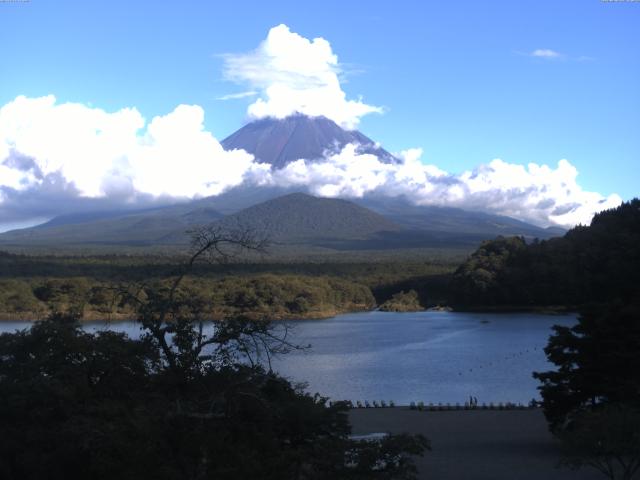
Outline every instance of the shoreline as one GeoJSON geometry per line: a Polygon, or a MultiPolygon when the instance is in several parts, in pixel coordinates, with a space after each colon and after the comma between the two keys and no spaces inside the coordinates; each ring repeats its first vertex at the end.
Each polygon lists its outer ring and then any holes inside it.
{"type": "MultiPolygon", "coordinates": [[[[309,312],[305,314],[278,314],[271,316],[262,312],[238,312],[235,316],[244,316],[256,321],[260,321],[265,320],[274,322],[291,321],[306,321],[323,320],[335,317],[339,315],[355,313],[365,313],[375,311],[375,309],[351,309],[349,310],[321,310],[309,312]]],[[[116,323],[121,322],[130,322],[137,321],[136,315],[111,313],[85,312],[80,319],[80,323],[98,322],[103,321],[116,323]]],[[[0,312],[0,323],[8,322],[25,323],[33,323],[39,321],[45,320],[51,312],[22,312],[18,315],[14,315],[6,312],[0,312]]],[[[229,315],[225,316],[220,314],[207,317],[205,321],[210,322],[215,322],[222,321],[227,318],[235,315],[229,315]]]]}
{"type": "MultiPolygon", "coordinates": [[[[579,310],[579,306],[476,306],[467,308],[458,306],[452,307],[444,305],[437,305],[418,310],[413,310],[402,312],[386,312],[390,313],[416,313],[420,312],[467,313],[490,313],[499,314],[532,313],[543,315],[558,316],[572,314],[579,310]]],[[[381,310],[377,306],[370,309],[361,308],[344,310],[318,310],[301,314],[278,314],[271,316],[262,312],[241,312],[237,314],[257,320],[266,320],[275,322],[288,321],[325,320],[340,315],[356,313],[367,313],[381,310]]],[[[91,311],[82,314],[81,323],[104,321],[117,323],[122,322],[137,321],[136,315],[112,313],[103,313],[91,311]]],[[[41,312],[21,312],[17,314],[6,312],[0,312],[0,323],[9,322],[32,323],[46,319],[50,312],[41,312]]],[[[207,321],[221,321],[226,317],[222,315],[215,315],[207,319],[207,321]]]]}
{"type": "Polygon", "coordinates": [[[527,305],[523,306],[513,305],[499,306],[481,305],[467,307],[459,306],[454,306],[452,312],[469,313],[494,313],[498,314],[505,313],[534,313],[546,315],[565,315],[574,313],[578,311],[581,306],[573,305],[539,305],[531,306],[527,305]]]}

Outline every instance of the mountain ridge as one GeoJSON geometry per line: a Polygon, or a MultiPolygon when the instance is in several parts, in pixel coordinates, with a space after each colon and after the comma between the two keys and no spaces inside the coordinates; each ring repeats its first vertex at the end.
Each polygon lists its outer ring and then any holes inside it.
{"type": "Polygon", "coordinates": [[[305,193],[295,192],[262,201],[225,216],[217,210],[218,199],[214,197],[163,208],[156,208],[140,213],[128,212],[119,217],[99,218],[81,223],[64,223],[65,218],[35,227],[0,234],[0,245],[42,246],[77,245],[184,246],[190,241],[186,231],[200,225],[214,224],[226,229],[250,229],[281,244],[313,245],[336,250],[355,250],[415,248],[427,246],[444,247],[451,246],[460,247],[477,245],[483,240],[501,235],[520,235],[532,238],[550,238],[553,232],[506,217],[475,213],[453,208],[408,206],[398,199],[391,207],[387,199],[386,211],[378,205],[376,212],[374,201],[361,199],[353,201],[341,199],[314,197],[305,193]]]}

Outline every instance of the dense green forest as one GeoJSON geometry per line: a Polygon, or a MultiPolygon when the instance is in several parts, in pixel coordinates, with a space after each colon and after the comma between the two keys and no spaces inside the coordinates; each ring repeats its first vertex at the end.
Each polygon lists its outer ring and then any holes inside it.
{"type": "Polygon", "coordinates": [[[592,302],[610,301],[619,298],[629,298],[640,293],[640,200],[635,199],[618,207],[595,215],[590,226],[577,226],[562,237],[528,244],[520,237],[502,238],[484,242],[476,252],[455,272],[451,285],[451,299],[458,306],[489,306],[493,305],[514,306],[556,305],[577,306],[592,302]]]}
{"type": "MultiPolygon", "coordinates": [[[[414,290],[419,298],[417,309],[446,302],[446,290],[450,276],[462,259],[459,255],[443,255],[417,256],[413,261],[347,262],[257,262],[201,263],[194,265],[192,275],[180,286],[183,292],[201,300],[211,318],[224,318],[241,313],[255,318],[276,319],[301,318],[322,318],[345,312],[368,310],[384,303],[400,292],[414,290]]],[[[52,312],[72,312],[81,314],[84,320],[133,318],[132,306],[122,302],[120,292],[135,287],[154,288],[176,273],[186,258],[181,256],[36,256],[0,252],[0,319],[40,319],[52,312]]]]}

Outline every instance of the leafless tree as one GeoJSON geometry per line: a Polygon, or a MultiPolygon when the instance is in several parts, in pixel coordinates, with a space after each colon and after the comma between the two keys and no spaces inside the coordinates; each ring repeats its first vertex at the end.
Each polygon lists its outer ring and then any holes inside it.
{"type": "Polygon", "coordinates": [[[158,345],[163,355],[163,359],[170,368],[203,368],[214,364],[218,366],[231,364],[241,358],[253,366],[264,361],[270,371],[272,356],[300,348],[289,341],[289,327],[284,323],[275,325],[265,320],[254,321],[244,317],[238,317],[215,323],[209,333],[205,333],[205,326],[209,319],[201,299],[182,294],[180,287],[186,277],[192,272],[195,265],[200,262],[212,262],[223,263],[231,261],[248,252],[266,253],[268,239],[247,228],[230,229],[215,225],[196,228],[190,231],[191,245],[189,258],[171,276],[168,286],[153,287],[145,283],[129,285],[119,290],[128,303],[133,304],[137,314],[137,319],[148,334],[149,339],[158,345]]]}

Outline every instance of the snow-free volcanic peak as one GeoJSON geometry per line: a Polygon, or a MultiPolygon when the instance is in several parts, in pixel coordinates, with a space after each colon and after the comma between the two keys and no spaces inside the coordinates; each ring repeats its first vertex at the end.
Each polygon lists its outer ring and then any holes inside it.
{"type": "Polygon", "coordinates": [[[396,163],[397,159],[366,136],[355,130],[345,130],[331,120],[323,116],[314,117],[298,114],[283,119],[269,118],[260,119],[246,125],[220,142],[226,150],[242,149],[254,155],[259,162],[271,164],[275,168],[281,168],[293,161],[303,159],[312,161],[324,158],[328,154],[336,153],[349,144],[357,144],[359,153],[373,154],[385,163],[396,163]]]}

